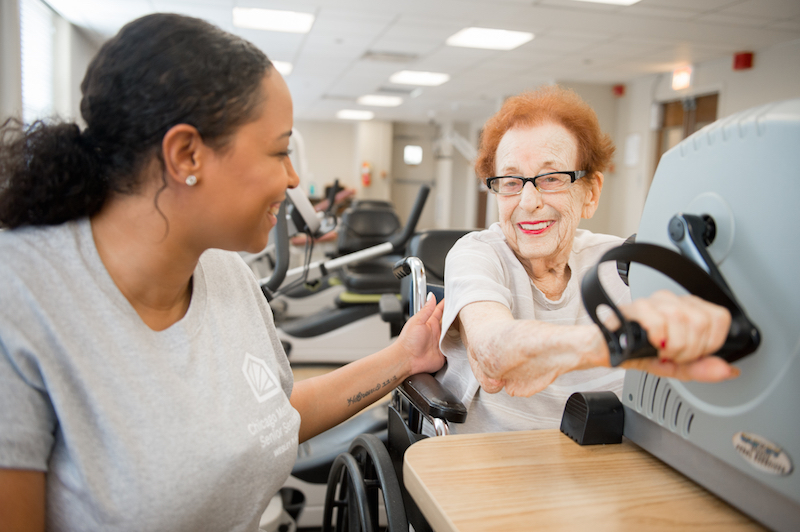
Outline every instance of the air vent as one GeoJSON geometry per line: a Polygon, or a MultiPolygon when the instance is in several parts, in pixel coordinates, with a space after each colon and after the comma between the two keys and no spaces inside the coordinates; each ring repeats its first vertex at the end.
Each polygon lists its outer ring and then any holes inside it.
{"type": "MultiPolygon", "coordinates": [[[[626,397],[628,406],[667,429],[685,438],[689,438],[692,430],[697,421],[696,414],[690,406],[675,389],[670,386],[669,381],[644,372],[637,372],[637,382],[631,383],[636,391],[633,393],[629,392],[626,397]]],[[[626,376],[626,388],[628,379],[626,376]]]]}
{"type": "Polygon", "coordinates": [[[382,86],[378,88],[378,92],[381,93],[396,94],[409,95],[416,89],[412,87],[413,88],[405,88],[386,86],[382,86]]]}
{"type": "Polygon", "coordinates": [[[367,51],[362,57],[362,59],[381,62],[402,63],[406,63],[418,59],[418,55],[408,53],[385,51],[367,51]]]}
{"type": "Polygon", "coordinates": [[[326,100],[342,101],[349,102],[355,102],[356,98],[352,96],[345,95],[327,94],[323,94],[321,99],[326,100]]]}

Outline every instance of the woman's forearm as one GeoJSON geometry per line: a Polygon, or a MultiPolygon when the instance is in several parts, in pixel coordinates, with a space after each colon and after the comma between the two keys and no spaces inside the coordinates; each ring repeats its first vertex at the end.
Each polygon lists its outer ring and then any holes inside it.
{"type": "Polygon", "coordinates": [[[467,348],[473,371],[485,390],[492,393],[504,388],[510,395],[531,395],[543,389],[560,375],[573,370],[608,365],[608,352],[599,330],[593,325],[582,325],[566,326],[530,320],[515,320],[507,308],[497,303],[483,302],[466,306],[459,315],[462,340],[467,348]]]}
{"type": "Polygon", "coordinates": [[[437,344],[440,335],[443,303],[437,304],[431,296],[422,309],[406,322],[400,335],[390,346],[374,354],[351,363],[325,375],[297,382],[294,386],[290,401],[301,416],[301,424],[299,438],[301,442],[336,425],[378,400],[412,374],[437,371],[444,364],[444,358],[437,344]]]}
{"type": "Polygon", "coordinates": [[[301,415],[301,423],[299,439],[302,442],[336,425],[385,396],[388,392],[410,375],[411,365],[408,358],[396,343],[379,352],[351,363],[327,374],[295,383],[291,397],[291,402],[301,415]]]}

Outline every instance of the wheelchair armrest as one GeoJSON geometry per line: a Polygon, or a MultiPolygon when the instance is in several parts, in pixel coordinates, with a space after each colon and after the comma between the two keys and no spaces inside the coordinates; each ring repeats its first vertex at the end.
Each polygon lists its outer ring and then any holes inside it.
{"type": "Polygon", "coordinates": [[[445,388],[430,374],[424,373],[411,376],[404,381],[398,388],[408,399],[414,407],[428,417],[443,419],[449,422],[458,423],[463,423],[467,415],[467,410],[457,397],[445,388]]]}
{"type": "Polygon", "coordinates": [[[379,310],[381,318],[385,322],[402,322],[405,316],[403,307],[401,302],[395,294],[382,294],[379,301],[379,310]]]}

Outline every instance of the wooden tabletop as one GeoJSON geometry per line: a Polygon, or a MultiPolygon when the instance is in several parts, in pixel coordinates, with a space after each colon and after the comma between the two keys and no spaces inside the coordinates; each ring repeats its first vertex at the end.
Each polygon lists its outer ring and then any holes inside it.
{"type": "Polygon", "coordinates": [[[561,530],[622,531],[672,531],[680,529],[716,531],[765,530],[743,514],[629,441],[614,445],[580,446],[556,429],[488,434],[458,435],[426,439],[411,446],[405,454],[404,481],[407,488],[436,532],[561,530]]]}

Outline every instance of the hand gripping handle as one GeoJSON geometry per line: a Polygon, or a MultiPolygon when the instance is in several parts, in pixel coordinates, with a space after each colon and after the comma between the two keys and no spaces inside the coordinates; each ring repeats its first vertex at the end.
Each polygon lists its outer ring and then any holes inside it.
{"type": "Polygon", "coordinates": [[[636,262],[650,267],[666,275],[681,285],[692,294],[729,309],[732,317],[731,327],[723,347],[716,354],[731,363],[755,351],[760,343],[760,333],[728,290],[724,289],[702,268],[682,255],[657,245],[632,242],[610,250],[585,275],[581,288],[584,305],[590,317],[603,333],[609,348],[611,365],[617,366],[629,359],[654,356],[658,351],[649,343],[646,332],[636,321],[626,319],[608,296],[601,284],[598,274],[598,265],[611,260],[636,262]],[[613,311],[622,325],[615,331],[608,330],[597,316],[597,308],[601,305],[606,305],[613,311]]]}

